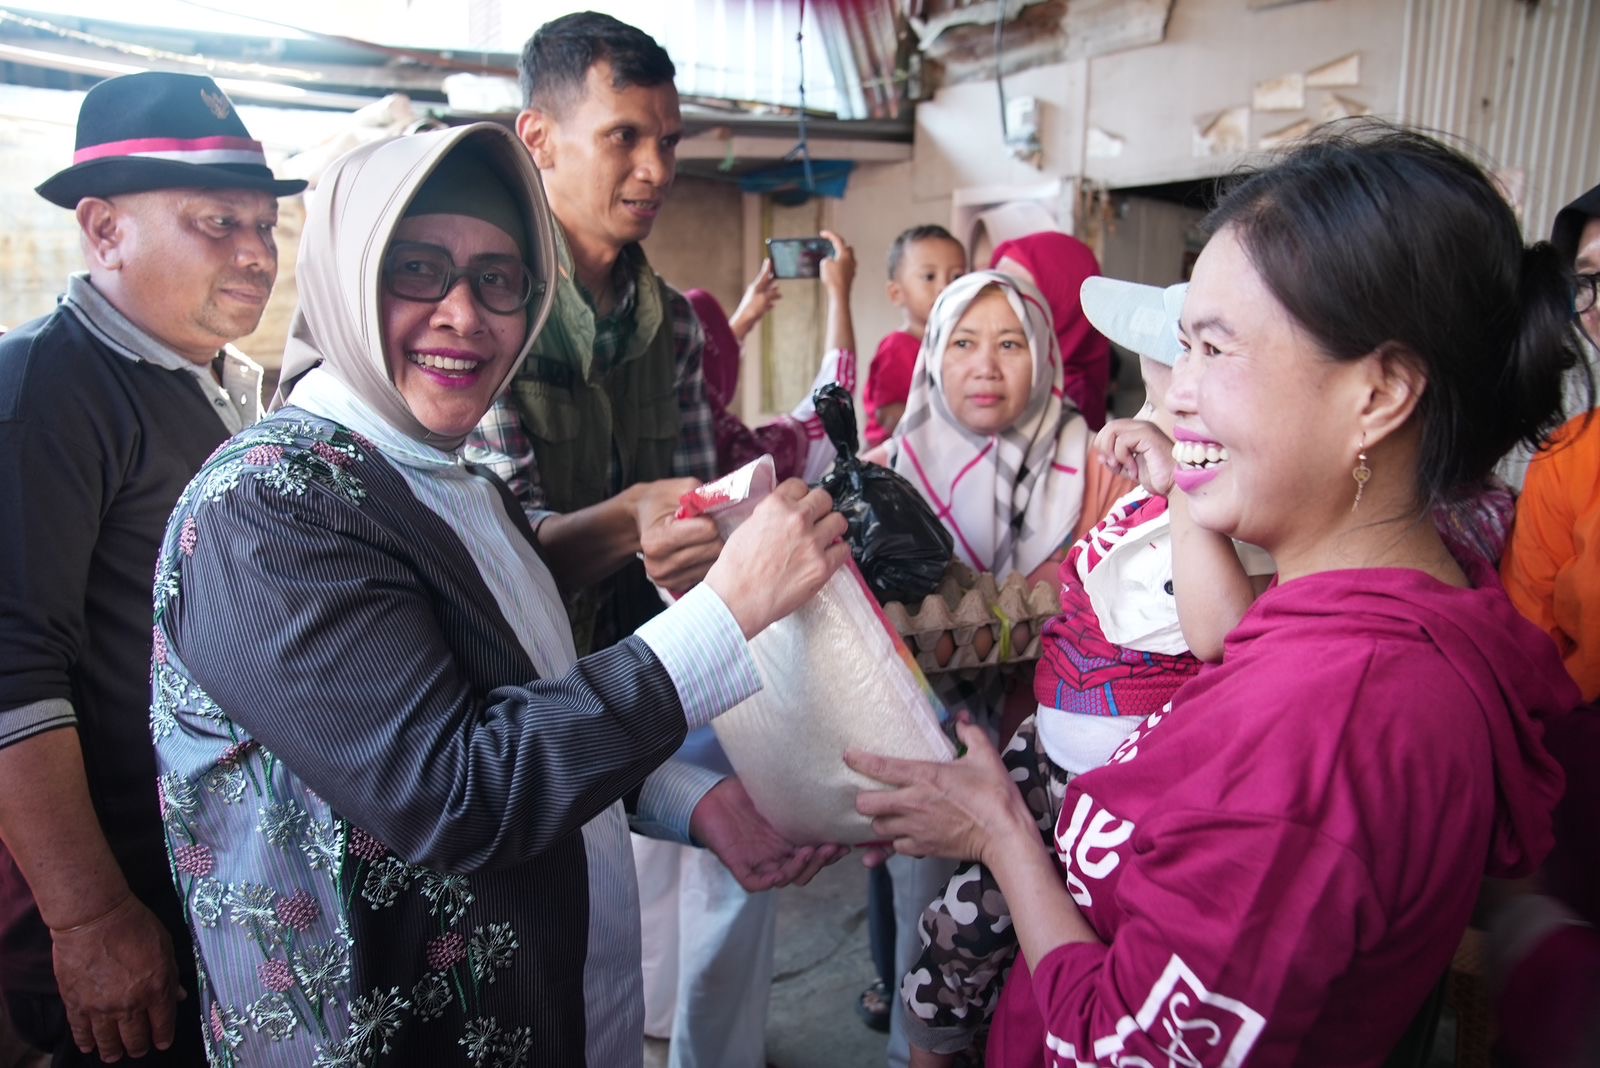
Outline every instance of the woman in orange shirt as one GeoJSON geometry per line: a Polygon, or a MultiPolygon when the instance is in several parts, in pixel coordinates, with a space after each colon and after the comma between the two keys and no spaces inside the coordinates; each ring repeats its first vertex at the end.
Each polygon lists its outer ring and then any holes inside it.
{"type": "MultiPolygon", "coordinates": [[[[1502,566],[1502,577],[1509,596],[1520,612],[1556,640],[1567,668],[1589,702],[1600,698],[1600,419],[1589,411],[1572,419],[1529,466],[1512,536],[1502,566]]],[[[1595,187],[1557,213],[1550,240],[1572,264],[1576,277],[1574,310],[1592,345],[1600,342],[1600,308],[1595,297],[1600,277],[1600,186],[1595,187]]]]}

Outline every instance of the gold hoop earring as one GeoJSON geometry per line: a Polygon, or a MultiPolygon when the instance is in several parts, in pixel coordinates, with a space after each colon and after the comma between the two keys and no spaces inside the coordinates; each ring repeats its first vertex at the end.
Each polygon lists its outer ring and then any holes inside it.
{"type": "Polygon", "coordinates": [[[1367,455],[1364,450],[1364,435],[1358,453],[1358,462],[1352,472],[1352,476],[1357,486],[1357,490],[1352,508],[1352,513],[1359,507],[1365,484],[1370,480],[1373,472],[1367,462],[1367,455]]]}

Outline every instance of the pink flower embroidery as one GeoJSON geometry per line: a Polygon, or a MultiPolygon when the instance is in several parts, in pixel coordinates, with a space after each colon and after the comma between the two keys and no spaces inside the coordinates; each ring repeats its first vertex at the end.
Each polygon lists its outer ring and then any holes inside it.
{"type": "Polygon", "coordinates": [[[217,762],[220,767],[229,768],[242,764],[249,753],[258,743],[253,739],[248,739],[243,742],[230,746],[222,753],[217,762]]]}
{"type": "Polygon", "coordinates": [[[350,436],[355,443],[364,450],[369,451],[375,451],[376,448],[372,442],[360,433],[351,431],[350,436]]]}
{"type": "Polygon", "coordinates": [[[466,958],[466,944],[464,936],[459,932],[451,932],[432,939],[427,943],[426,957],[429,968],[434,971],[447,971],[466,958]]]}
{"type": "Polygon", "coordinates": [[[275,914],[283,925],[298,933],[304,933],[320,918],[320,906],[313,896],[304,889],[299,889],[292,896],[286,897],[279,895],[274,905],[275,914]]]}
{"type": "Polygon", "coordinates": [[[210,875],[216,866],[213,852],[208,846],[196,844],[180,846],[174,850],[174,860],[176,868],[180,873],[198,878],[210,875]]]}
{"type": "Polygon", "coordinates": [[[223,1042],[224,1038],[225,1025],[219,1004],[213,1001],[210,1012],[210,1025],[213,1041],[217,1043],[223,1042]]]}
{"type": "Polygon", "coordinates": [[[283,459],[284,451],[280,445],[256,445],[248,450],[244,456],[244,461],[247,465],[254,466],[269,467],[275,465],[283,459]]]}
{"type": "Polygon", "coordinates": [[[166,665],[168,660],[168,651],[167,642],[162,630],[158,627],[153,630],[152,636],[153,656],[156,663],[162,665],[166,665]]]}
{"type": "Polygon", "coordinates": [[[178,540],[178,546],[185,556],[192,556],[197,542],[197,527],[195,519],[191,516],[184,519],[178,540]]]}
{"type": "Polygon", "coordinates": [[[361,860],[374,861],[380,859],[387,854],[388,850],[381,842],[369,833],[359,828],[352,827],[349,841],[349,852],[361,860]]]}
{"type": "Polygon", "coordinates": [[[352,463],[351,458],[346,454],[325,441],[315,441],[311,447],[313,452],[329,464],[340,469],[348,468],[352,463]]]}
{"type": "Polygon", "coordinates": [[[263,962],[258,967],[258,976],[267,990],[276,993],[284,993],[293,988],[295,983],[293,972],[287,960],[275,958],[263,962]]]}

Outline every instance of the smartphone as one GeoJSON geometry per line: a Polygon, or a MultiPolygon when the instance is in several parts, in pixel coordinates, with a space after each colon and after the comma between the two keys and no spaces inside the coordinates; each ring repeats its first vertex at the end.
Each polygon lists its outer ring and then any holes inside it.
{"type": "Polygon", "coordinates": [[[828,239],[820,237],[769,239],[765,242],[773,267],[774,277],[780,279],[817,278],[820,273],[820,261],[825,258],[832,258],[834,254],[832,243],[828,239]]]}

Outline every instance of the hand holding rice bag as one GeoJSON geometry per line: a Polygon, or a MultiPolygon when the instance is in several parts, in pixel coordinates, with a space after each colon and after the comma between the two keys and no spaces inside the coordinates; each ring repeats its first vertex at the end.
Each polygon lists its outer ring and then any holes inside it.
{"type": "MultiPolygon", "coordinates": [[[[812,600],[750,641],[751,649],[764,689],[712,722],[717,738],[760,813],[779,831],[796,843],[836,842],[856,845],[874,839],[869,820],[854,811],[855,794],[878,785],[843,765],[842,752],[849,746],[906,759],[947,761],[956,751],[941,728],[942,709],[904,644],[884,616],[854,563],[840,569],[812,600]]],[[[713,518],[726,538],[777,483],[770,457],[763,457],[728,476],[686,495],[679,516],[704,515],[713,518]]]]}

